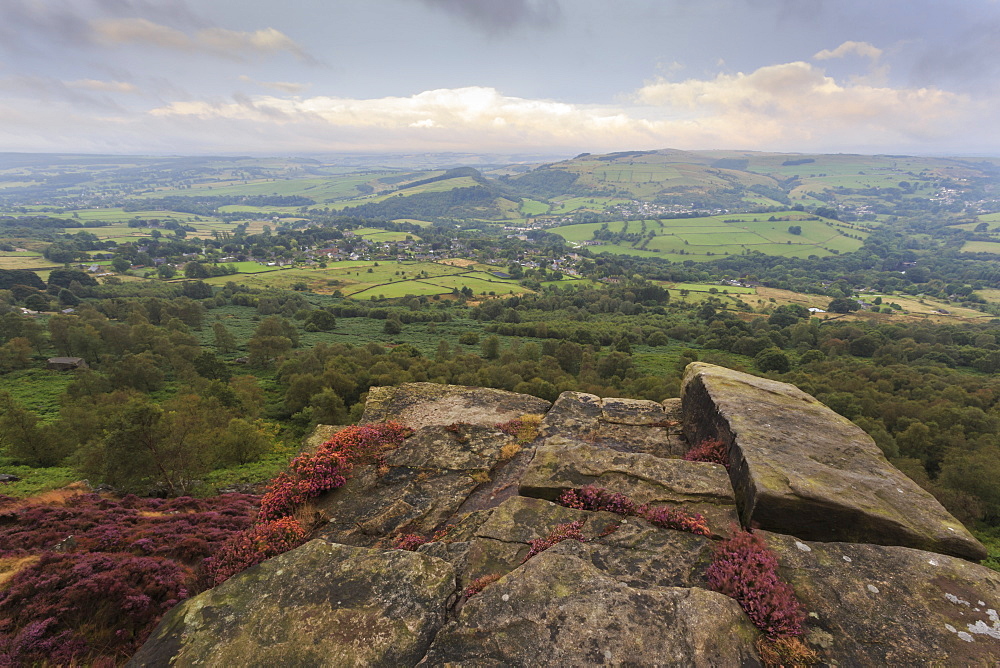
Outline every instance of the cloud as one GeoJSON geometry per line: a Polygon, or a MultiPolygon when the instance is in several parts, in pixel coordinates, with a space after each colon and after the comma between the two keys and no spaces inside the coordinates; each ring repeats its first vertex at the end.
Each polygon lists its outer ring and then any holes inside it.
{"type": "Polygon", "coordinates": [[[453,15],[482,31],[492,35],[509,32],[523,27],[548,28],[556,24],[561,18],[561,7],[558,0],[420,0],[424,5],[453,15]]]}
{"type": "Polygon", "coordinates": [[[275,29],[268,28],[250,32],[235,31],[216,27],[203,29],[191,36],[179,30],[141,18],[101,19],[90,22],[95,41],[106,46],[116,46],[130,44],[142,44],[183,51],[206,51],[221,55],[238,58],[245,54],[261,55],[287,52],[304,62],[314,63],[318,62],[307,51],[286,35],[275,29]]]}
{"type": "Polygon", "coordinates": [[[105,81],[90,79],[85,79],[65,83],[68,87],[98,92],[131,93],[139,92],[137,87],[130,83],[118,81],[105,81]]]}
{"type": "Polygon", "coordinates": [[[303,98],[264,96],[226,101],[191,100],[171,103],[150,111],[150,116],[164,122],[198,122],[211,127],[270,127],[275,136],[307,136],[313,150],[370,150],[374,147],[434,150],[514,150],[548,148],[618,150],[625,148],[754,148],[762,150],[834,150],[915,151],[919,146],[943,145],[965,131],[978,110],[968,97],[933,88],[906,89],[840,82],[806,62],[793,62],[742,73],[675,82],[659,79],[639,88],[627,102],[616,106],[584,105],[507,96],[493,88],[475,87],[431,90],[407,97],[356,99],[320,96],[303,98]]]}
{"type": "Polygon", "coordinates": [[[194,47],[194,43],[184,32],[141,18],[128,18],[124,19],[104,19],[92,21],[90,25],[94,40],[99,43],[106,46],[117,46],[125,44],[137,43],[181,50],[188,50],[194,47]]]}
{"type": "Polygon", "coordinates": [[[270,81],[262,81],[256,80],[246,75],[239,75],[239,80],[243,82],[270,89],[293,94],[298,93],[309,87],[312,84],[305,84],[292,82],[270,81]]]}
{"type": "Polygon", "coordinates": [[[858,55],[869,59],[873,62],[877,61],[883,54],[882,50],[867,42],[845,41],[835,49],[831,50],[823,49],[812,57],[817,60],[826,60],[836,58],[842,58],[848,55],[858,55]]]}
{"type": "Polygon", "coordinates": [[[261,54],[271,54],[281,52],[288,52],[303,62],[316,63],[317,61],[302,47],[286,35],[273,28],[268,28],[250,32],[242,32],[219,28],[212,28],[197,32],[196,40],[198,43],[211,50],[221,53],[236,53],[245,52],[261,54]]]}
{"type": "Polygon", "coordinates": [[[936,140],[954,132],[953,122],[974,110],[969,97],[934,88],[894,88],[857,82],[841,83],[806,62],[793,62],[764,67],[747,74],[720,74],[713,79],[676,82],[657,80],[641,88],[636,95],[637,102],[655,107],[675,117],[691,118],[716,137],[715,145],[723,137],[757,146],[777,145],[819,145],[834,139],[841,144],[870,145],[878,142],[886,145],[936,140]]]}

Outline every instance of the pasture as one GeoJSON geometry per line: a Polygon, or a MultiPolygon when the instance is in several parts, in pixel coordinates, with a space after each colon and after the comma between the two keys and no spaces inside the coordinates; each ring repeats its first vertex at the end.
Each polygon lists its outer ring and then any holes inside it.
{"type": "Polygon", "coordinates": [[[297,284],[305,284],[310,292],[321,294],[331,294],[338,291],[345,296],[360,299],[444,295],[451,294],[453,290],[467,287],[477,295],[498,295],[527,293],[531,291],[513,280],[495,277],[490,272],[504,269],[469,261],[451,260],[439,262],[411,261],[358,261],[329,262],[326,268],[310,267],[279,268],[262,266],[255,262],[235,263],[241,270],[241,274],[206,278],[205,283],[220,285],[233,281],[255,288],[290,289],[297,284]]]}
{"type": "MultiPolygon", "coordinates": [[[[592,247],[593,252],[636,255],[642,257],[662,257],[666,255],[678,255],[685,259],[705,261],[723,255],[736,255],[756,251],[769,255],[804,258],[814,255],[820,257],[857,250],[868,235],[867,230],[859,226],[792,211],[766,216],[762,214],[734,214],[695,218],[607,222],[607,230],[612,233],[629,233],[641,235],[639,241],[612,243],[606,241],[592,247]],[[793,234],[788,230],[793,224],[801,229],[801,234],[793,234]]],[[[555,227],[548,230],[575,244],[594,240],[594,234],[605,224],[590,223],[555,227]]]]}
{"type": "Polygon", "coordinates": [[[1000,255],[1000,242],[974,241],[966,241],[962,247],[960,252],[971,253],[988,253],[996,255],[1000,255]]]}

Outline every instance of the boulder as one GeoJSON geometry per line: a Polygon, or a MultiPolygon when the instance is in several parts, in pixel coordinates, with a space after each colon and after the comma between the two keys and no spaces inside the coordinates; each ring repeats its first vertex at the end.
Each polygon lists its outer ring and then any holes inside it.
{"type": "Polygon", "coordinates": [[[734,666],[760,665],[754,647],[758,633],[736,603],[724,595],[702,589],[670,587],[631,587],[598,570],[593,564],[572,554],[576,541],[564,541],[536,557],[469,599],[455,620],[443,628],[430,647],[425,662],[429,665],[525,666],[530,665],[641,665],[734,666]]]}
{"type": "Polygon", "coordinates": [[[725,468],[715,464],[660,458],[649,454],[621,452],[556,436],[547,439],[537,447],[534,458],[522,477],[520,484],[520,495],[555,500],[566,488],[578,488],[590,484],[627,495],[637,503],[680,505],[687,511],[704,514],[714,532],[724,532],[737,518],[733,493],[725,468]]]}
{"type": "Polygon", "coordinates": [[[809,614],[806,623],[806,639],[828,665],[884,666],[947,665],[956,666],[1000,665],[1000,573],[961,559],[909,548],[866,544],[806,542],[789,536],[760,532],[779,557],[781,576],[790,583],[809,614]]]}
{"type": "Polygon", "coordinates": [[[791,535],[807,540],[861,542],[912,547],[979,561],[987,556],[986,550],[937,500],[889,463],[872,439],[864,431],[795,386],[703,363],[691,363],[687,368],[681,385],[685,431],[691,444],[707,438],[719,438],[729,446],[730,473],[742,524],[791,535]]]}
{"type": "Polygon", "coordinates": [[[163,619],[144,646],[131,660],[128,666],[227,666],[413,665],[420,661],[445,618],[448,604],[456,591],[452,566],[441,560],[411,552],[356,548],[314,540],[297,549],[260,564],[173,608],[163,619]]]}
{"type": "Polygon", "coordinates": [[[420,382],[393,387],[389,386],[370,388],[361,423],[396,421],[415,429],[430,425],[448,425],[460,423],[490,426],[516,419],[524,415],[545,413],[552,403],[532,396],[497,389],[448,385],[420,382]]]}

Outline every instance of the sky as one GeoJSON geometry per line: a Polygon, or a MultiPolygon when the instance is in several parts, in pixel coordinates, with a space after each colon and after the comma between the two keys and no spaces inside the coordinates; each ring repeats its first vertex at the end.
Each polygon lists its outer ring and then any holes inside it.
{"type": "Polygon", "coordinates": [[[0,151],[153,154],[301,155],[336,152],[460,152],[573,154],[670,148],[809,152],[1000,156],[1000,0],[365,0],[0,0],[0,151]]]}

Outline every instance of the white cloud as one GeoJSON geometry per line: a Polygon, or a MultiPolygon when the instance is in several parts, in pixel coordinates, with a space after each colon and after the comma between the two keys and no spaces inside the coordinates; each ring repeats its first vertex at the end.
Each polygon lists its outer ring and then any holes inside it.
{"type": "MultiPolygon", "coordinates": [[[[228,99],[177,99],[144,111],[95,111],[91,123],[80,110],[69,107],[66,122],[50,114],[48,140],[68,150],[110,150],[103,142],[116,142],[136,150],[213,152],[360,151],[398,150],[515,152],[525,150],[589,151],[668,148],[694,149],[721,148],[808,151],[894,152],[997,151],[1000,146],[983,146],[976,138],[990,135],[986,102],[935,88],[898,88],[835,78],[810,63],[794,62],[764,67],[748,73],[719,74],[712,78],[672,81],[661,78],[648,83],[615,105],[585,105],[510,96],[490,87],[442,88],[403,97],[355,98],[287,94],[236,95],[228,99]]],[[[0,128],[0,144],[24,147],[18,124],[37,125],[26,112],[34,102],[22,86],[22,94],[0,100],[0,116],[18,120],[0,128]]],[[[92,82],[74,82],[78,93],[116,86],[118,82],[92,82]]],[[[240,80],[265,86],[245,75],[240,80]]]]}
{"type": "Polygon", "coordinates": [[[864,57],[869,59],[873,62],[877,61],[883,54],[882,50],[867,42],[846,41],[832,50],[824,49],[815,54],[813,58],[819,60],[824,60],[844,57],[852,54],[864,57]]]}

